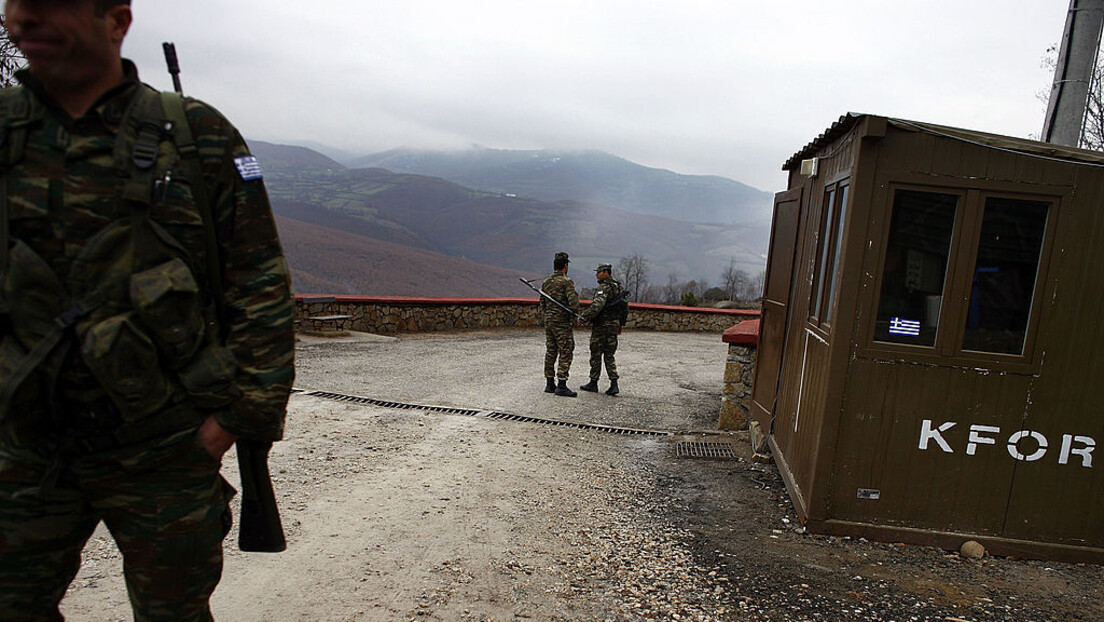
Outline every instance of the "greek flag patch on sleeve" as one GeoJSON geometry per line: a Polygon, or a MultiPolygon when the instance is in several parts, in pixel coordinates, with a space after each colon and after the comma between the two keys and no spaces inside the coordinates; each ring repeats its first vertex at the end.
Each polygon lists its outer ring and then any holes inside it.
{"type": "Polygon", "coordinates": [[[235,165],[243,181],[250,181],[263,179],[263,173],[260,164],[254,155],[239,157],[234,159],[235,165]]]}

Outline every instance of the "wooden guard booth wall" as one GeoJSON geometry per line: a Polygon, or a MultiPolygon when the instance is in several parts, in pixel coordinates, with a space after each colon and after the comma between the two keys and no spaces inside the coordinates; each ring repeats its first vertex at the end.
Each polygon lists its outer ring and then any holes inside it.
{"type": "Polygon", "coordinates": [[[952,128],[866,115],[846,115],[784,164],[790,188],[776,198],[751,411],[769,442],[801,520],[814,532],[956,548],[974,538],[996,554],[1096,562],[1104,561],[1104,482],[1097,446],[1104,436],[1104,154],[952,128]]]}

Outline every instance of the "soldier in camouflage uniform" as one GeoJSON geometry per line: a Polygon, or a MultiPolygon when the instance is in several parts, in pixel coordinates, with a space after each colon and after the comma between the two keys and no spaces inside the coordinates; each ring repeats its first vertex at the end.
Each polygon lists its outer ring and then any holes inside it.
{"type": "Polygon", "coordinates": [[[574,341],[573,327],[578,316],[578,296],[573,282],[567,275],[569,267],[569,258],[566,252],[558,252],[554,259],[554,272],[543,281],[541,291],[548,296],[540,296],[543,321],[546,331],[546,351],[544,371],[546,379],[545,391],[559,396],[576,397],[577,393],[568,388],[566,384],[573,357],[574,341]]]}
{"type": "Polygon", "coordinates": [[[623,300],[624,286],[611,276],[612,266],[607,263],[597,265],[596,278],[599,286],[588,309],[581,315],[580,322],[592,322],[592,331],[590,339],[590,381],[579,389],[590,392],[597,392],[603,361],[611,384],[605,394],[613,396],[619,393],[618,381],[619,377],[615,360],[615,354],[618,344],[618,337],[625,322],[625,315],[628,303],[623,300]]]}
{"type": "Polygon", "coordinates": [[[293,306],[286,267],[259,169],[238,132],[222,115],[202,102],[156,91],[139,82],[134,64],[121,58],[121,45],[132,19],[129,0],[6,0],[6,27],[30,64],[18,77],[23,85],[0,94],[0,620],[62,620],[57,606],[80,566],[81,549],[102,520],[123,553],[126,584],[137,621],[211,621],[208,601],[222,573],[222,540],[229,529],[228,501],[236,492],[219,474],[222,455],[239,438],[274,442],[282,437],[286,403],[293,379],[293,306]]]}

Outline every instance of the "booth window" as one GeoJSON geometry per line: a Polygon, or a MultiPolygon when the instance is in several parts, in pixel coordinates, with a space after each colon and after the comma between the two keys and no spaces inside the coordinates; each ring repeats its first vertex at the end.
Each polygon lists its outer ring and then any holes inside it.
{"type": "MultiPolygon", "coordinates": [[[[1038,308],[1037,291],[1043,279],[1045,250],[1052,225],[1053,197],[1008,196],[984,189],[922,189],[897,187],[892,193],[892,208],[874,330],[874,342],[919,348],[910,352],[917,357],[955,357],[964,360],[992,360],[996,357],[1025,357],[1030,346],[1033,314],[1038,308]]],[[[1030,362],[1003,358],[1008,363],[1030,362]]]]}
{"type": "Polygon", "coordinates": [[[939,325],[939,319],[960,195],[912,190],[897,190],[894,201],[875,330],[875,340],[884,342],[934,347],[939,325]]]}
{"type": "Polygon", "coordinates": [[[966,318],[962,350],[1021,355],[1023,351],[1048,216],[1049,203],[1005,198],[991,197],[986,199],[966,318]]]}
{"type": "Polygon", "coordinates": [[[827,330],[834,318],[835,304],[839,283],[839,265],[843,238],[842,231],[846,216],[849,187],[845,182],[839,182],[826,187],[820,220],[818,259],[815,270],[813,292],[810,308],[810,322],[827,330]]]}

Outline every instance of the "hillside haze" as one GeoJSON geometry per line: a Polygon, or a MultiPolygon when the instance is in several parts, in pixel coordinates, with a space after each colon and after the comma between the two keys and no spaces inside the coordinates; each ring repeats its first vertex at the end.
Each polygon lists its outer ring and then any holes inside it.
{"type": "Polygon", "coordinates": [[[439,177],[470,188],[546,201],[570,200],[612,207],[631,212],[699,223],[751,224],[769,221],[773,199],[771,194],[723,177],[682,175],[668,170],[645,167],[601,151],[503,150],[474,147],[458,151],[433,151],[399,148],[355,159],[347,163],[352,168],[378,167],[395,172],[439,177]]]}
{"type": "Polygon", "coordinates": [[[567,249],[573,260],[573,275],[580,286],[589,286],[593,264],[638,254],[648,260],[651,283],[665,282],[668,274],[716,282],[731,259],[753,275],[762,270],[769,237],[769,220],[737,224],[710,224],[635,212],[624,208],[580,200],[541,200],[518,193],[473,189],[439,177],[398,173],[380,168],[349,168],[313,150],[253,141],[251,145],[265,167],[267,184],[293,274],[296,292],[396,295],[471,296],[529,295],[515,277],[549,273],[554,252],[567,249]],[[392,262],[406,265],[399,273],[367,268],[371,265],[392,262]]]}
{"type": "Polygon", "coordinates": [[[328,227],[311,224],[277,215],[277,223],[296,293],[396,296],[414,295],[435,297],[465,295],[483,297],[522,297],[531,292],[518,282],[519,275],[534,279],[538,275],[482,265],[477,263],[365,237],[328,227]]]}

